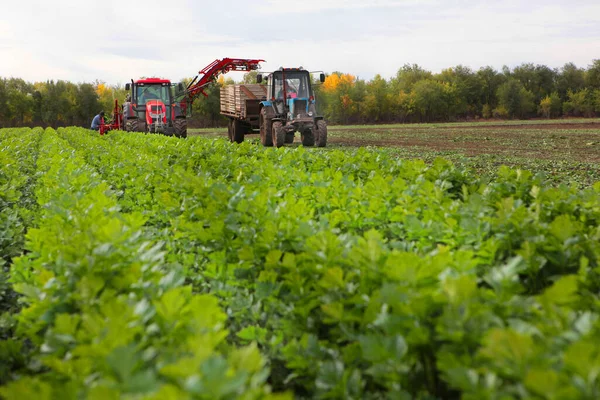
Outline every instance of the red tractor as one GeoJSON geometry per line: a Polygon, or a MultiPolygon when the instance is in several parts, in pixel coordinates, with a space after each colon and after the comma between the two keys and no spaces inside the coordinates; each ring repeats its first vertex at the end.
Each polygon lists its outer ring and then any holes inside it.
{"type": "Polygon", "coordinates": [[[216,60],[200,71],[185,89],[181,83],[173,84],[167,79],[151,78],[142,79],[126,84],[126,90],[130,92],[121,112],[116,101],[111,124],[102,124],[100,130],[101,135],[110,130],[125,128],[128,131],[159,133],[185,138],[187,134],[187,112],[195,98],[202,94],[206,95],[204,88],[216,80],[219,75],[232,71],[242,71],[246,72],[258,69],[261,59],[237,59],[225,58],[221,60],[216,60]]]}
{"type": "MultiPolygon", "coordinates": [[[[126,90],[130,92],[127,101],[123,105],[123,118],[126,131],[160,133],[171,136],[187,137],[187,125],[185,104],[175,101],[173,84],[168,80],[155,78],[139,79],[126,84],[126,90]]],[[[183,90],[182,84],[178,84],[179,89],[183,90]]]]}

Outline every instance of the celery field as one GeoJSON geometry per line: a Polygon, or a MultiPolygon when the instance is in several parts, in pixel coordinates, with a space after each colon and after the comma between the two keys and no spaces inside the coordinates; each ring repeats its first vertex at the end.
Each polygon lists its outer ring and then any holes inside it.
{"type": "Polygon", "coordinates": [[[417,159],[398,152],[340,146],[326,150],[300,147],[264,148],[251,141],[234,145],[219,137],[191,137],[185,140],[158,135],[116,132],[101,136],[82,128],[13,128],[0,130],[0,397],[8,399],[462,399],[598,399],[600,391],[600,183],[570,184],[568,180],[503,166],[487,172],[440,158],[417,159]]]}

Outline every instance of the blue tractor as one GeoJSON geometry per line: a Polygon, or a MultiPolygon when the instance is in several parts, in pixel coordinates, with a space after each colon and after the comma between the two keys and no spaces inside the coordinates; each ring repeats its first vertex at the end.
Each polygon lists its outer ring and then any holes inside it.
{"type": "MultiPolygon", "coordinates": [[[[265,146],[273,146],[280,147],[287,143],[293,143],[295,132],[300,132],[303,146],[312,146],[325,147],[327,142],[327,125],[322,116],[317,115],[315,97],[312,87],[310,72],[301,68],[283,68],[268,74],[265,78],[267,82],[267,95],[259,104],[259,124],[261,143],[265,146]]],[[[321,72],[319,81],[324,82],[326,76],[321,72]]],[[[263,75],[257,75],[257,82],[262,83],[263,75]]]]}

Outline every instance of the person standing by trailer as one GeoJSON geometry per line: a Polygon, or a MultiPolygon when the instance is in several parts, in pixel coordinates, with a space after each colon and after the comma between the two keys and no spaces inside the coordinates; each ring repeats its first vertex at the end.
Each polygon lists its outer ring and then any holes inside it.
{"type": "Polygon", "coordinates": [[[91,129],[94,130],[98,131],[99,130],[101,125],[104,124],[104,111],[102,111],[94,117],[91,124],[91,129]]]}

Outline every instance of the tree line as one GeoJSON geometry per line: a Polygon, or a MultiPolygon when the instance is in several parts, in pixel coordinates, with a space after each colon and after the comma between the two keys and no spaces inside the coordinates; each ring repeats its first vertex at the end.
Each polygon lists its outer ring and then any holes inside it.
{"type": "Polygon", "coordinates": [[[579,68],[571,62],[558,69],[553,69],[546,66],[529,63],[522,64],[512,69],[505,67],[500,71],[488,66],[475,71],[462,65],[446,69],[436,75],[415,64],[402,66],[393,78],[387,80],[378,75],[369,81],[362,80],[351,75],[338,72],[329,75],[323,85],[317,87],[321,110],[329,122],[347,124],[364,123],[411,122],[425,122],[499,118],[503,119],[528,118],[591,117],[600,116],[600,60],[595,60],[586,68],[579,68]]]}
{"type": "MultiPolygon", "coordinates": [[[[435,74],[415,64],[406,64],[389,80],[377,75],[372,80],[366,80],[341,72],[330,73],[323,84],[315,83],[315,93],[320,111],[331,124],[352,124],[406,122],[427,122],[498,118],[503,119],[525,118],[594,117],[600,115],[600,60],[595,60],[586,68],[580,68],[570,62],[559,68],[553,69],[543,65],[525,63],[513,68],[504,67],[499,71],[491,67],[483,67],[476,71],[461,65],[449,68],[435,74]]],[[[92,83],[74,83],[62,80],[30,83],[18,78],[0,78],[0,127],[17,126],[89,126],[92,118],[102,109],[109,115],[116,99],[122,102],[126,94],[124,87],[96,81],[92,83]]],[[[221,78],[206,90],[208,97],[197,99],[193,104],[189,127],[210,127],[223,126],[226,122],[219,109],[219,91],[221,86],[233,83],[232,79],[221,78]]],[[[246,83],[254,83],[256,73],[249,73],[242,79],[246,83]]]]}

